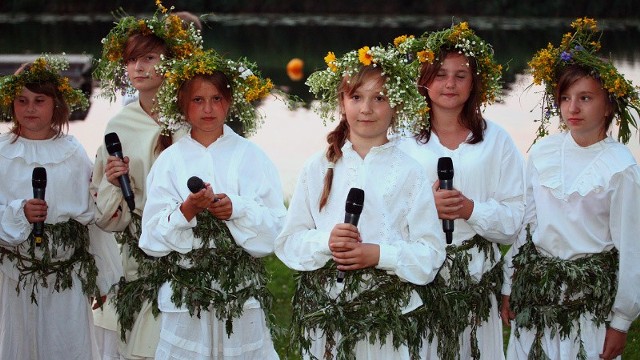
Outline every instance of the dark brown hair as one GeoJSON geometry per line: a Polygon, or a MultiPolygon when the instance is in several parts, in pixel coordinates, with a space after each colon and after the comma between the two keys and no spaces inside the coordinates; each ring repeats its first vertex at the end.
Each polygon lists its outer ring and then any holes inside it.
{"type": "MultiPolygon", "coordinates": [[[[466,142],[473,144],[483,141],[486,127],[486,122],[482,116],[480,109],[481,101],[481,78],[477,73],[477,63],[475,57],[466,57],[468,61],[472,77],[472,85],[469,97],[465,103],[461,113],[459,121],[463,126],[471,131],[471,138],[466,142]]],[[[433,118],[432,105],[431,100],[428,94],[428,87],[434,80],[442,65],[447,56],[458,54],[458,50],[442,49],[435,60],[432,64],[426,62],[422,64],[418,81],[419,92],[424,96],[430,109],[429,114],[430,118],[433,118]]],[[[431,126],[421,130],[417,137],[420,142],[427,143],[431,135],[431,126]]]]}
{"type": "MultiPolygon", "coordinates": [[[[60,137],[64,132],[68,131],[68,126],[70,113],[70,109],[63,96],[56,84],[50,81],[27,83],[23,86],[32,92],[50,97],[53,99],[53,110],[51,122],[51,127],[56,133],[55,138],[60,137]]],[[[16,119],[15,108],[12,107],[12,116],[14,120],[14,123],[11,129],[11,132],[16,135],[16,140],[20,133],[20,125],[16,119]]],[[[29,63],[21,66],[16,72],[16,74],[30,70],[32,64],[29,63]]]]}
{"type": "MultiPolygon", "coordinates": [[[[382,84],[387,80],[382,74],[382,70],[380,67],[364,66],[357,73],[350,77],[343,77],[337,90],[339,107],[341,119],[336,128],[327,135],[327,141],[329,145],[326,151],[326,157],[328,161],[335,164],[342,156],[342,147],[345,143],[349,134],[349,127],[344,110],[344,96],[350,96],[368,79],[374,76],[378,76],[382,84]]],[[[326,205],[331,189],[334,172],[334,168],[329,167],[325,176],[323,190],[319,202],[320,211],[326,205]]]]}
{"type": "Polygon", "coordinates": [[[195,80],[199,79],[210,83],[217,88],[224,99],[231,105],[233,101],[233,90],[230,82],[227,76],[222,71],[215,71],[211,74],[205,75],[196,75],[190,79],[182,83],[178,91],[178,96],[177,103],[181,113],[186,116],[189,103],[193,91],[193,87],[195,80]]]}
{"type": "MultiPolygon", "coordinates": [[[[560,96],[572,86],[577,81],[585,77],[590,77],[598,81],[603,88],[602,81],[598,76],[592,75],[592,72],[588,69],[576,64],[572,64],[565,67],[558,71],[556,79],[557,79],[557,84],[555,90],[554,97],[556,102],[556,106],[559,110],[560,104],[560,96]]],[[[603,131],[606,133],[612,123],[615,114],[619,112],[619,110],[616,102],[612,100],[607,91],[603,89],[604,95],[606,97],[606,101],[611,111],[605,116],[605,121],[603,124],[603,131]]]]}
{"type": "Polygon", "coordinates": [[[125,64],[129,59],[136,58],[155,51],[163,54],[169,58],[174,54],[169,54],[169,50],[164,40],[153,34],[144,35],[141,33],[133,33],[128,37],[123,49],[122,56],[122,60],[125,64]]]}

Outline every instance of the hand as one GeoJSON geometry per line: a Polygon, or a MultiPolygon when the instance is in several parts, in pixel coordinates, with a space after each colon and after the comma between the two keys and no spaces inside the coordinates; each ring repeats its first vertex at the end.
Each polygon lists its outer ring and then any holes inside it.
{"type": "Polygon", "coordinates": [[[356,226],[346,223],[342,223],[335,225],[330,234],[329,243],[329,247],[332,253],[346,251],[351,249],[345,246],[346,243],[358,243],[362,242],[359,231],[356,226]]]}
{"type": "Polygon", "coordinates": [[[502,299],[500,312],[500,316],[502,320],[504,326],[508,327],[512,326],[511,325],[510,321],[514,319],[515,319],[515,314],[510,308],[510,296],[508,295],[502,295],[502,299]]]}
{"type": "Polygon", "coordinates": [[[615,358],[623,353],[627,338],[627,333],[608,327],[607,329],[602,354],[600,354],[600,358],[606,360],[610,360],[615,358]]]}
{"type": "Polygon", "coordinates": [[[432,188],[435,203],[439,218],[443,220],[453,220],[461,218],[467,220],[468,220],[472,213],[474,206],[473,201],[466,197],[459,191],[455,189],[449,190],[439,189],[440,181],[436,180],[433,185],[432,188]]]}
{"type": "Polygon", "coordinates": [[[44,222],[47,216],[48,210],[47,212],[48,207],[46,201],[39,199],[28,199],[24,206],[24,210],[25,216],[30,223],[44,222]]]}
{"type": "Polygon", "coordinates": [[[333,259],[337,264],[337,269],[343,271],[356,270],[375,266],[379,263],[380,253],[380,248],[378,244],[365,243],[359,242],[347,242],[340,245],[340,247],[347,250],[332,252],[333,259]]]}
{"type": "Polygon", "coordinates": [[[129,166],[129,159],[126,155],[123,160],[116,156],[109,156],[107,159],[107,163],[105,169],[105,174],[107,178],[108,182],[120,188],[118,178],[123,175],[128,174],[129,166]]]}
{"type": "Polygon", "coordinates": [[[215,200],[215,196],[211,187],[210,183],[204,183],[204,188],[199,191],[195,193],[190,193],[185,201],[181,204],[180,209],[184,216],[187,221],[191,221],[197,214],[207,209],[215,200]]]}
{"type": "Polygon", "coordinates": [[[221,220],[227,220],[231,217],[233,210],[233,205],[231,200],[225,193],[219,193],[215,195],[213,202],[211,202],[207,208],[210,213],[215,217],[221,220]]]}
{"type": "Polygon", "coordinates": [[[93,310],[95,310],[99,308],[104,304],[106,303],[107,296],[106,295],[102,295],[99,299],[91,297],[90,300],[92,304],[93,302],[92,309],[93,310]]]}

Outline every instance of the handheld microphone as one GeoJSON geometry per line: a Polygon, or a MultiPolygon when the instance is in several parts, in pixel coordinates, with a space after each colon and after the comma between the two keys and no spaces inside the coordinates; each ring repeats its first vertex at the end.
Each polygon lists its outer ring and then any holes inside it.
{"type": "MultiPolygon", "coordinates": [[[[135,201],[134,194],[131,188],[130,181],[128,174],[124,174],[119,177],[118,180],[125,200],[131,212],[135,211],[135,201]]],[[[105,135],[105,145],[107,150],[110,155],[119,157],[121,159],[125,158],[122,152],[122,147],[118,136],[114,131],[105,135]]]]}
{"type": "Polygon", "coordinates": [[[204,183],[202,179],[196,176],[193,176],[189,178],[187,182],[187,186],[192,193],[196,193],[203,189],[205,187],[204,183]]]}
{"type": "MultiPolygon", "coordinates": [[[[44,200],[45,196],[45,192],[47,180],[46,168],[42,167],[34,167],[32,175],[32,179],[33,195],[35,199],[44,200]]],[[[33,232],[34,237],[36,246],[41,245],[44,232],[44,219],[43,221],[34,223],[33,232]]]]}
{"type": "MultiPolygon", "coordinates": [[[[204,183],[202,179],[196,176],[193,176],[189,178],[187,182],[187,186],[192,193],[196,193],[203,189],[205,187],[204,183]]],[[[214,203],[220,201],[220,198],[216,197],[215,197],[213,201],[214,203]]]]}
{"type": "MultiPolygon", "coordinates": [[[[449,157],[441,157],[438,161],[437,171],[438,177],[440,181],[439,187],[440,189],[453,190],[453,181],[454,171],[452,159],[449,157]]],[[[446,243],[451,245],[452,241],[452,234],[454,230],[454,220],[442,220],[442,225],[443,231],[446,236],[446,243]]]]}
{"type": "MultiPolygon", "coordinates": [[[[364,199],[365,194],[363,190],[358,188],[351,188],[349,192],[346,200],[345,209],[345,218],[344,222],[357,226],[361,214],[363,209],[364,199]]],[[[343,283],[345,276],[345,272],[339,270],[337,277],[337,283],[343,283]]]]}

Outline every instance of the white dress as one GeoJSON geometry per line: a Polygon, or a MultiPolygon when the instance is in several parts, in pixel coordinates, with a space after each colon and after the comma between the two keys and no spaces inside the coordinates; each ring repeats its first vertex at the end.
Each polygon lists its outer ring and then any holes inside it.
{"type": "MultiPolygon", "coordinates": [[[[141,107],[139,101],[133,101],[122,108],[107,124],[105,134],[115,132],[121,142],[123,154],[129,158],[129,178],[135,198],[136,214],[141,216],[146,200],[146,177],[158,155],[154,151],[161,128],[141,107]]],[[[148,301],[144,301],[130,332],[127,332],[127,342],[120,341],[120,330],[116,313],[111,301],[102,309],[94,311],[94,319],[100,328],[99,335],[104,339],[107,355],[115,352],[106,348],[109,344],[118,343],[118,353],[125,359],[153,358],[157,345],[160,328],[160,320],[152,315],[152,306],[148,301]]],[[[106,231],[121,232],[130,226],[132,219],[120,188],[110,183],[105,174],[108,153],[103,143],[97,151],[90,190],[96,204],[96,224],[106,231]]],[[[137,261],[129,255],[129,246],[125,244],[121,250],[121,261],[125,279],[130,282],[139,278],[137,261]]],[[[182,135],[178,134],[173,140],[182,135]]]]}
{"type": "MultiPolygon", "coordinates": [[[[457,149],[451,150],[441,144],[437,134],[432,132],[430,140],[425,144],[419,143],[413,138],[404,138],[400,147],[424,166],[430,187],[438,180],[437,171],[437,164],[440,157],[451,157],[454,166],[453,187],[475,202],[473,212],[468,220],[458,219],[454,220],[453,245],[459,245],[464,241],[478,235],[493,243],[495,258],[487,259],[484,254],[475,248],[469,251],[472,256],[469,265],[469,273],[473,280],[479,282],[485,274],[493,269],[499,261],[501,256],[499,244],[508,245],[513,242],[521,226],[524,210],[524,160],[508,133],[497,124],[488,120],[483,141],[475,144],[461,143],[457,149]]],[[[504,358],[502,334],[502,326],[496,299],[491,298],[492,306],[488,320],[477,327],[477,337],[481,359],[494,360],[504,358]]],[[[468,326],[460,338],[460,359],[471,358],[470,328],[468,326]]],[[[437,333],[430,345],[425,339],[424,359],[439,359],[437,352],[438,337],[437,333]]],[[[449,275],[443,272],[440,275],[447,279],[449,275]]]]}
{"type": "MultiPolygon", "coordinates": [[[[365,193],[365,200],[358,226],[363,242],[379,244],[380,256],[377,268],[397,277],[402,281],[423,285],[432,281],[444,260],[445,243],[438,219],[431,189],[418,163],[397,148],[396,141],[392,140],[386,144],[371,149],[364,159],[357,154],[348,140],[342,148],[343,156],[336,162],[331,192],[324,208],[321,212],[318,205],[328,164],[324,151],[318,153],[307,161],[299,177],[289,208],[284,228],[276,240],[275,253],[285,265],[295,270],[308,272],[322,268],[332,257],[328,244],[330,233],[335,225],[344,222],[346,197],[351,187],[361,188],[365,193]]],[[[358,342],[355,349],[356,359],[409,359],[409,354],[406,345],[395,350],[389,338],[383,346],[378,340],[372,345],[368,339],[358,342]]],[[[311,352],[317,357],[323,358],[325,336],[319,336],[312,344],[311,352]]],[[[410,302],[402,312],[406,313],[422,305],[415,291],[410,302]]]]}
{"type": "MultiPolygon", "coordinates": [[[[82,146],[73,136],[65,135],[55,139],[39,140],[30,140],[19,137],[13,144],[14,134],[0,135],[0,166],[3,176],[0,186],[0,247],[4,250],[17,251],[28,257],[26,242],[33,228],[24,215],[24,206],[27,200],[34,198],[31,180],[34,167],[41,166],[46,169],[47,177],[45,196],[48,206],[46,224],[64,223],[72,219],[85,226],[94,220],[94,207],[88,190],[91,173],[91,162],[82,146]]],[[[31,301],[33,280],[28,279],[18,295],[16,291],[20,274],[14,262],[6,258],[0,265],[0,359],[94,359],[99,357],[93,335],[93,326],[89,296],[84,293],[78,276],[73,271],[71,288],[58,292],[54,290],[55,275],[48,275],[48,288],[38,285],[35,295],[37,305],[31,301]]],[[[63,249],[60,245],[53,260],[61,261],[71,257],[74,248],[63,249]]],[[[109,263],[108,254],[99,253],[101,244],[89,247],[89,253],[109,263]]],[[[105,294],[109,286],[108,281],[97,279],[101,292],[105,294]]],[[[35,258],[42,258],[42,249],[36,249],[35,258]]]]}
{"type": "MultiPolygon", "coordinates": [[[[636,266],[640,255],[640,243],[637,238],[640,228],[637,215],[640,211],[640,168],[627,148],[610,137],[587,147],[580,147],[569,133],[562,133],[542,139],[531,148],[527,169],[527,207],[524,224],[531,224],[532,240],[538,251],[545,255],[567,260],[574,260],[590,254],[597,254],[617,248],[619,253],[618,288],[611,313],[610,326],[626,332],[640,312],[640,267],[636,266]]],[[[548,328],[542,341],[543,349],[551,359],[575,359],[579,348],[575,329],[568,338],[552,337],[548,328]]],[[[580,319],[583,340],[588,359],[598,359],[603,347],[606,330],[605,326],[596,327],[587,315],[580,319]]],[[[507,359],[526,359],[532,344],[535,333],[520,328],[520,338],[512,331],[508,346],[507,359]]],[[[503,294],[511,294],[511,259],[525,239],[519,239],[507,256],[505,284],[503,294]]]]}
{"type": "MultiPolygon", "coordinates": [[[[280,230],[286,211],[283,200],[282,189],[277,170],[265,153],[254,144],[238,135],[225,124],[222,136],[206,148],[187,135],[162,153],[154,164],[147,181],[148,195],[143,218],[143,230],[139,245],[149,256],[162,257],[174,251],[183,254],[202,246],[199,238],[194,237],[193,229],[198,225],[195,217],[189,223],[184,217],[178,206],[190,195],[186,180],[195,175],[210,183],[215,193],[226,193],[232,202],[233,210],[231,217],[225,223],[237,244],[253,257],[263,257],[273,253],[273,241],[280,230]]],[[[172,290],[168,281],[160,290],[158,301],[162,319],[160,340],[156,354],[156,359],[278,359],[260,303],[252,298],[245,303],[242,316],[233,320],[233,333],[227,338],[224,320],[219,320],[212,312],[203,311],[200,318],[189,315],[186,307],[178,307],[171,300],[172,290]]]]}

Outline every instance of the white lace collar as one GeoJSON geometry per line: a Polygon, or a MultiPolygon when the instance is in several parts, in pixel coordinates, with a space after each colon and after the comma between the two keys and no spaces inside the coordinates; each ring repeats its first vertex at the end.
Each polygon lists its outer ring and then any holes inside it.
{"type": "Polygon", "coordinates": [[[635,162],[626,147],[610,137],[587,147],[580,147],[569,133],[564,133],[545,138],[540,143],[535,145],[535,152],[532,151],[531,160],[539,175],[539,181],[541,185],[550,189],[554,196],[559,199],[566,199],[570,195],[574,193],[584,196],[592,191],[599,192],[607,187],[612,176],[635,162]],[[566,184],[564,177],[566,170],[566,162],[578,157],[583,157],[591,159],[572,184],[566,184]]]}
{"type": "Polygon", "coordinates": [[[14,134],[11,133],[0,135],[0,156],[10,160],[20,158],[30,165],[42,165],[59,163],[67,159],[74,154],[81,145],[73,136],[63,135],[61,137],[43,140],[30,140],[19,136],[13,144],[14,134]]]}

